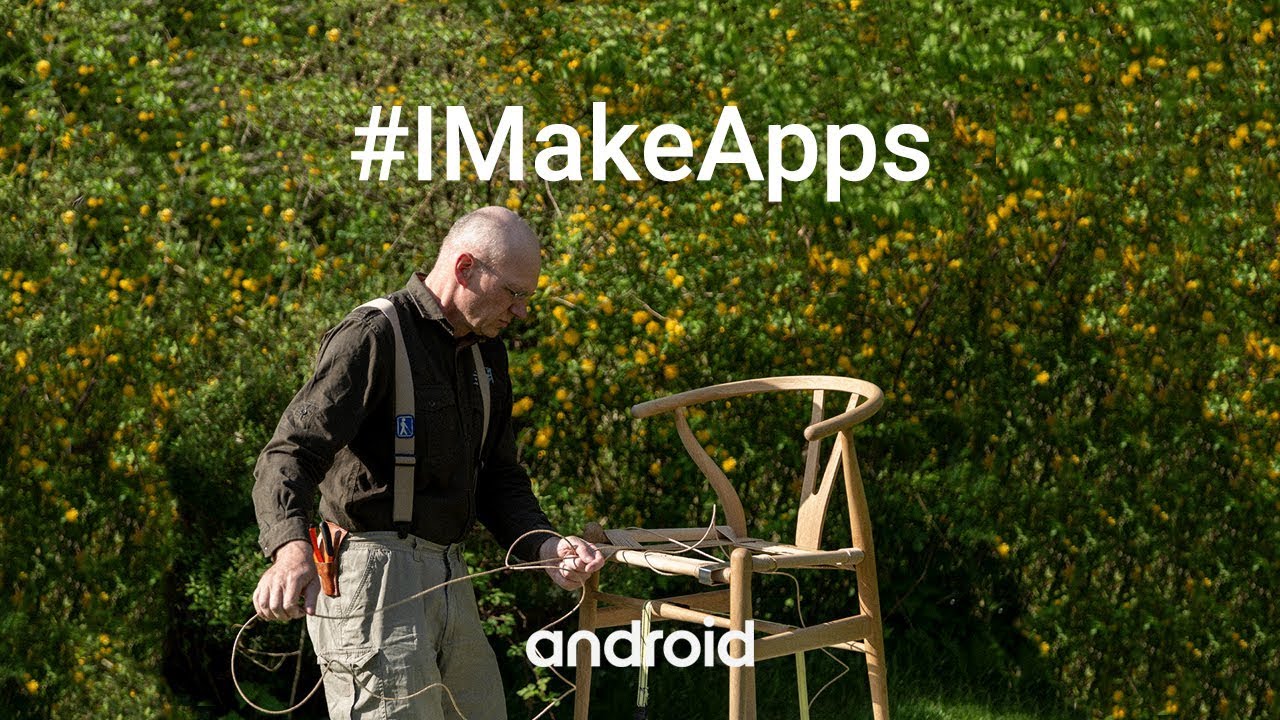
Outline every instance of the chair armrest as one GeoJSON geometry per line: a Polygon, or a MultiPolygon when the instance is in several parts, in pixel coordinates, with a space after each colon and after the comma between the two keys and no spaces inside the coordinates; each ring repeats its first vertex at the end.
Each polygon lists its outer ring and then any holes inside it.
{"type": "Polygon", "coordinates": [[[805,439],[811,441],[823,438],[862,422],[876,413],[883,403],[883,393],[876,385],[860,379],[835,376],[781,376],[723,383],[687,391],[642,402],[630,408],[634,418],[644,418],[706,402],[733,398],[756,393],[786,390],[824,390],[849,392],[866,398],[862,403],[847,412],[825,419],[806,428],[804,432],[805,439]]]}
{"type": "Polygon", "coordinates": [[[805,439],[810,442],[824,438],[857,425],[873,416],[883,404],[883,395],[877,386],[874,396],[865,396],[866,400],[851,410],[821,421],[806,428],[804,432],[805,439]]]}

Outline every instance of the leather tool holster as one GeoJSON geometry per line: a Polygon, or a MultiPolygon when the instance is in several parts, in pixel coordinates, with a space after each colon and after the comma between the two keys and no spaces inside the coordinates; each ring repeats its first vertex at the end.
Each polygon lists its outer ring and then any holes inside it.
{"type": "Polygon", "coordinates": [[[343,542],[348,533],[345,529],[329,521],[324,521],[332,541],[332,556],[329,561],[316,561],[317,573],[320,579],[322,592],[326,595],[332,597],[338,597],[340,593],[339,584],[339,558],[343,542]]]}

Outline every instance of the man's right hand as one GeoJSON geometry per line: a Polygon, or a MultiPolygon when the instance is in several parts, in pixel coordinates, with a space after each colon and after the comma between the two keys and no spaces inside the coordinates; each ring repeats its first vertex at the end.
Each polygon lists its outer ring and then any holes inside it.
{"type": "Polygon", "coordinates": [[[262,575],[253,596],[254,605],[258,616],[267,620],[286,621],[314,614],[320,586],[314,563],[311,544],[304,540],[294,540],[276,550],[274,562],[262,575]]]}

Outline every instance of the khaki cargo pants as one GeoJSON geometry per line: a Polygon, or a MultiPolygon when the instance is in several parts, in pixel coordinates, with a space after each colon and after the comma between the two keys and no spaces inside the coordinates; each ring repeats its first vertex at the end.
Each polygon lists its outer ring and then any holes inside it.
{"type": "Polygon", "coordinates": [[[506,720],[505,699],[495,656],[482,631],[471,581],[458,582],[383,612],[366,615],[368,611],[394,604],[432,586],[467,573],[459,545],[443,546],[410,535],[403,539],[393,531],[352,534],[344,543],[339,561],[339,597],[320,596],[316,613],[331,616],[360,616],[340,621],[307,617],[308,629],[322,670],[330,718],[388,718],[422,720],[506,720]],[[427,685],[444,682],[456,700],[461,717],[440,686],[420,693],[427,685]]]}

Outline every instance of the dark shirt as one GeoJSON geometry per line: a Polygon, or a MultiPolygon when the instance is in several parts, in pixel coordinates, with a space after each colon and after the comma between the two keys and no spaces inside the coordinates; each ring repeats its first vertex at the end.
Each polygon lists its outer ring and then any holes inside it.
{"type": "MultiPolygon", "coordinates": [[[[353,311],[323,337],[314,374],[292,399],[256,464],[253,498],[260,531],[259,545],[268,557],[289,540],[307,539],[318,487],[321,495],[321,516],[353,531],[392,530],[395,338],[389,322],[379,309],[362,307],[353,311]]],[[[529,476],[518,461],[511,422],[512,392],[505,345],[498,339],[480,339],[480,349],[491,380],[491,417],[485,448],[479,448],[484,411],[470,348],[477,337],[455,338],[437,300],[416,273],[403,289],[387,296],[397,310],[414,380],[417,460],[411,533],[440,545],[461,541],[478,518],[505,547],[528,530],[552,528],[532,492],[529,476]]],[[[524,559],[537,559],[537,548],[550,536],[539,532],[520,541],[515,554],[524,559]]]]}

